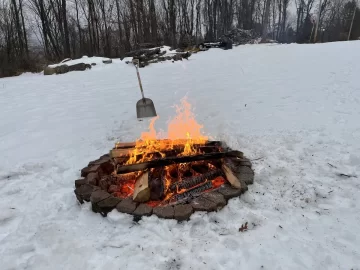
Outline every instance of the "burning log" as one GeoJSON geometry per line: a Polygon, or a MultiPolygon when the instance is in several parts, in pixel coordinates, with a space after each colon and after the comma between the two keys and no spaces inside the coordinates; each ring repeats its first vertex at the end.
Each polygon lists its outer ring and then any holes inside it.
{"type": "Polygon", "coordinates": [[[177,202],[185,200],[189,198],[191,198],[203,192],[212,188],[212,182],[210,181],[207,182],[199,186],[189,190],[183,193],[173,196],[170,200],[172,202],[177,202]]]}
{"type": "Polygon", "coordinates": [[[170,191],[173,192],[177,190],[186,189],[188,189],[198,185],[206,181],[207,180],[211,180],[217,177],[222,175],[222,171],[220,170],[214,170],[197,176],[186,178],[180,181],[175,183],[170,186],[170,191]]]}
{"type": "Polygon", "coordinates": [[[155,168],[155,169],[151,171],[149,176],[150,194],[150,199],[153,200],[160,200],[164,198],[165,188],[165,180],[164,178],[165,172],[163,168],[155,168]]]}
{"type": "MultiPolygon", "coordinates": [[[[172,143],[166,141],[168,140],[163,140],[158,143],[163,145],[165,150],[161,151],[167,156],[175,155],[181,153],[184,149],[185,145],[185,141],[174,142],[172,143]]],[[[115,148],[110,151],[110,156],[113,158],[124,157],[129,155],[135,148],[135,143],[124,143],[120,144],[116,144],[115,148]]],[[[212,141],[213,142],[208,142],[204,144],[192,144],[193,149],[199,150],[204,153],[219,152],[221,148],[220,142],[212,141]]],[[[141,144],[138,149],[140,153],[142,149],[146,151],[146,144],[142,148],[141,144]]],[[[156,154],[156,152],[152,153],[147,154],[156,154]]],[[[140,160],[142,155],[139,155],[140,160]]]]}
{"type": "MultiPolygon", "coordinates": [[[[187,139],[179,139],[175,140],[163,139],[162,140],[158,140],[158,142],[165,146],[168,145],[176,146],[179,145],[185,145],[187,141],[187,139]]],[[[128,142],[124,143],[117,143],[116,142],[115,149],[120,149],[135,148],[136,144],[136,142],[128,142]]],[[[223,142],[219,141],[207,141],[202,145],[207,146],[222,146],[223,144],[223,142]]],[[[146,146],[145,142],[144,144],[144,148],[146,146]]]]}
{"type": "Polygon", "coordinates": [[[151,168],[161,167],[166,166],[173,164],[180,163],[185,163],[189,162],[210,160],[219,159],[227,157],[236,157],[240,159],[243,158],[243,153],[239,151],[225,151],[227,152],[211,153],[197,155],[163,158],[155,160],[151,160],[146,162],[136,164],[126,165],[122,166],[117,169],[117,174],[121,174],[130,172],[141,171],[151,168]]]}
{"type": "Polygon", "coordinates": [[[150,198],[149,178],[149,174],[150,173],[146,172],[143,174],[136,180],[135,185],[133,196],[133,200],[136,202],[145,202],[149,200],[150,198]]]}

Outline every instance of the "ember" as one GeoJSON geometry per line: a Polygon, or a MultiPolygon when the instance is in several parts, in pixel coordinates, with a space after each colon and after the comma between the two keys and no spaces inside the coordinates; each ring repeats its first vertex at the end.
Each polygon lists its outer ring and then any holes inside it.
{"type": "Polygon", "coordinates": [[[202,126],[196,122],[189,103],[184,98],[180,107],[176,108],[177,116],[169,122],[166,139],[162,138],[155,130],[154,125],[157,117],[151,121],[148,132],[142,133],[141,138],[133,143],[116,143],[115,147],[110,151],[110,155],[105,155],[98,160],[90,163],[88,167],[82,170],[82,176],[86,178],[82,185],[78,186],[75,192],[79,201],[91,201],[93,205],[93,210],[105,215],[115,207],[120,211],[133,214],[137,216],[156,214],[162,217],[183,220],[189,217],[194,209],[211,211],[223,206],[223,201],[234,196],[238,196],[247,189],[247,185],[253,182],[253,174],[250,161],[244,157],[242,152],[231,150],[224,142],[210,140],[201,132],[202,126]],[[105,191],[99,194],[104,198],[92,198],[94,193],[100,188],[105,191]],[[87,180],[92,172],[91,183],[87,180]],[[94,179],[95,171],[99,179],[94,179]],[[112,205],[106,205],[107,200],[112,205]],[[103,207],[98,207],[101,201],[103,207]],[[187,212],[181,214],[182,209],[187,212]]]}

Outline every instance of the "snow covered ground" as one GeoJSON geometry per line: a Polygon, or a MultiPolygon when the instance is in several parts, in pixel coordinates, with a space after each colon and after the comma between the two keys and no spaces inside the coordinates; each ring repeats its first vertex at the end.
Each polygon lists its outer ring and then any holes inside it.
{"type": "Polygon", "coordinates": [[[79,206],[73,192],[74,180],[80,176],[80,169],[112,148],[116,141],[130,141],[136,139],[149,123],[136,121],[135,105],[140,96],[134,67],[118,60],[110,65],[95,66],[91,70],[51,76],[29,75],[0,80],[0,269],[157,269],[161,270],[188,269],[360,269],[360,63],[360,41],[313,45],[279,45],[269,44],[240,46],[228,51],[216,49],[194,55],[188,61],[159,63],[140,70],[146,96],[153,99],[160,118],[156,124],[157,128],[166,130],[167,120],[175,113],[173,105],[186,95],[193,106],[199,122],[203,124],[205,132],[215,138],[224,140],[253,160],[256,181],[241,198],[232,199],[227,207],[216,213],[195,213],[189,222],[179,224],[171,220],[161,220],[153,216],[134,224],[130,216],[112,211],[106,219],[92,212],[89,204],[79,206]],[[249,222],[248,232],[239,232],[240,225],[249,222]],[[358,177],[343,177],[341,173],[358,177]]]}

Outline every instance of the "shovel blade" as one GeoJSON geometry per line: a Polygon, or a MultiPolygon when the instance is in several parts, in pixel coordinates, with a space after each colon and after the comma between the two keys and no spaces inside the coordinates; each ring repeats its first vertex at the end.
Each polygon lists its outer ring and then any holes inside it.
{"type": "Polygon", "coordinates": [[[148,98],[143,98],[138,101],[136,105],[137,117],[138,118],[156,117],[157,116],[154,104],[152,100],[148,98]]]}

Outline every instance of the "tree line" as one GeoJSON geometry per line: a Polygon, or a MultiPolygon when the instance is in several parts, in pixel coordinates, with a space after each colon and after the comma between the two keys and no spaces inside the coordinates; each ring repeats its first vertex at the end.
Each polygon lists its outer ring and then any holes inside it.
{"type": "Polygon", "coordinates": [[[14,75],[20,71],[33,69],[40,58],[44,63],[58,61],[69,57],[74,58],[86,55],[91,56],[122,57],[126,52],[136,49],[145,44],[161,45],[165,44],[175,48],[198,44],[204,41],[215,41],[222,35],[233,28],[252,29],[262,36],[282,42],[296,42],[301,43],[346,40],[349,35],[349,30],[353,21],[350,39],[357,39],[360,35],[360,11],[353,0],[322,0],[321,6],[313,0],[0,0],[0,77],[14,75]],[[320,14],[318,32],[315,27],[317,14],[320,14]],[[290,12],[289,4],[295,5],[297,10],[290,12]]]}

